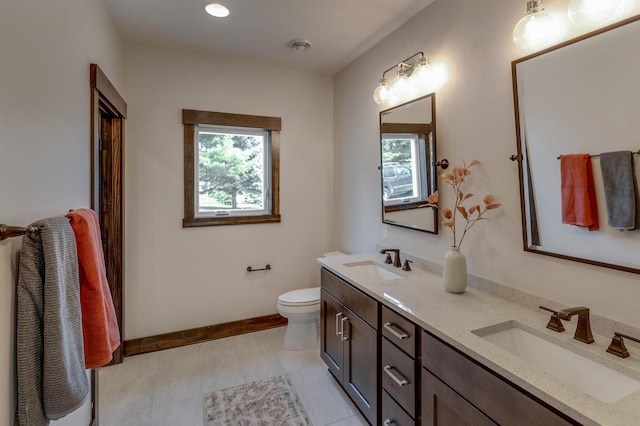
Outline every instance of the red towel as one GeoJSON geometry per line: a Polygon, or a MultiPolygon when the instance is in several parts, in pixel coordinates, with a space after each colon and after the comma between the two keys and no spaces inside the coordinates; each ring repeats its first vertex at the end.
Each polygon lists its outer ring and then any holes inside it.
{"type": "Polygon", "coordinates": [[[571,154],[561,156],[561,182],[562,204],[562,223],[579,226],[588,227],[589,231],[594,231],[599,229],[598,215],[592,169],[591,158],[589,154],[571,154]]]}
{"type": "Polygon", "coordinates": [[[97,215],[92,209],[79,209],[68,213],[66,217],[71,219],[71,225],[75,234],[78,254],[80,282],[80,295],[84,344],[85,368],[91,369],[100,367],[110,362],[113,354],[120,344],[120,335],[114,307],[107,278],[99,223],[97,215]]]}

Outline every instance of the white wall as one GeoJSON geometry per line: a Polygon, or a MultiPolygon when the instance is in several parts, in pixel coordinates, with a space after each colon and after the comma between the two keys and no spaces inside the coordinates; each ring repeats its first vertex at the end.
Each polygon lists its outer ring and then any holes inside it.
{"type": "Polygon", "coordinates": [[[255,62],[125,44],[125,83],[129,112],[125,155],[126,189],[125,248],[125,338],[130,339],[276,313],[277,296],[288,290],[319,285],[319,274],[315,259],[330,249],[332,208],[332,82],[330,77],[308,72],[270,66],[255,62]],[[183,133],[181,110],[188,109],[282,117],[280,164],[280,197],[281,223],[267,224],[182,228],[183,208],[183,133]],[[274,268],[269,272],[246,273],[246,266],[261,267],[268,263],[274,268]]]}
{"type": "MultiPolygon", "coordinates": [[[[383,70],[422,49],[434,61],[444,61],[449,71],[449,81],[436,95],[437,149],[439,158],[446,158],[455,165],[460,159],[478,159],[482,164],[474,169],[467,189],[481,196],[491,191],[504,206],[492,215],[492,220],[481,224],[468,235],[462,248],[467,257],[469,272],[571,306],[586,305],[595,313],[639,327],[640,278],[635,275],[523,252],[522,245],[517,164],[507,160],[516,150],[516,143],[510,62],[528,52],[519,51],[511,39],[512,28],[525,13],[525,2],[437,0],[410,21],[335,76],[334,103],[335,230],[336,244],[351,252],[373,251],[377,242],[440,263],[451,241],[451,232],[445,228],[436,236],[390,226],[387,239],[383,237],[380,213],[378,113],[381,108],[372,101],[372,93],[383,70]]],[[[566,24],[562,17],[568,1],[544,2],[548,10],[560,24],[566,24]]],[[[562,27],[558,38],[574,36],[577,30],[562,27]]],[[[440,181],[443,204],[451,204],[451,198],[440,181]]]]}
{"type": "MultiPolygon", "coordinates": [[[[71,208],[88,207],[90,202],[90,108],[89,63],[98,63],[118,88],[122,88],[122,43],[101,0],[61,0],[54,2],[27,2],[20,0],[3,0],[0,15],[0,138],[0,223],[25,226],[37,219],[64,214],[71,208]]],[[[12,425],[16,398],[15,391],[15,315],[16,253],[22,244],[19,237],[0,242],[0,425],[12,425]]],[[[55,423],[71,425],[87,425],[88,403],[81,412],[55,423]]]]}

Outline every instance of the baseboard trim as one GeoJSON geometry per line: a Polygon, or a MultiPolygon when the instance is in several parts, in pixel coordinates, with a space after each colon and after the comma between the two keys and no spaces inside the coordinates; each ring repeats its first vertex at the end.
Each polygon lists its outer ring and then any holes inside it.
{"type": "Polygon", "coordinates": [[[276,313],[269,315],[191,329],[124,341],[124,356],[131,356],[203,342],[258,331],[284,326],[287,324],[287,319],[276,313]]]}

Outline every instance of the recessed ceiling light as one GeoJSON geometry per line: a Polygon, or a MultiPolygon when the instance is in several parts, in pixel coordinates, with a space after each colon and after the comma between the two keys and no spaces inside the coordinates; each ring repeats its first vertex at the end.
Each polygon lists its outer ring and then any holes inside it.
{"type": "Polygon", "coordinates": [[[225,17],[229,15],[229,9],[222,5],[217,3],[212,3],[205,6],[205,9],[207,13],[215,17],[225,17]]]}

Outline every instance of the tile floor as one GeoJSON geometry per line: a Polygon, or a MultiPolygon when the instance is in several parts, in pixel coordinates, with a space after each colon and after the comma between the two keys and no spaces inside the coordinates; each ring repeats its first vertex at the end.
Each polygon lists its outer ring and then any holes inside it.
{"type": "Polygon", "coordinates": [[[204,426],[203,395],[209,392],[287,373],[295,387],[309,417],[314,426],[359,426],[367,424],[331,376],[319,355],[319,349],[307,351],[284,351],[282,347],[285,327],[279,328],[126,358],[123,364],[99,369],[99,417],[101,426],[204,426]]]}

